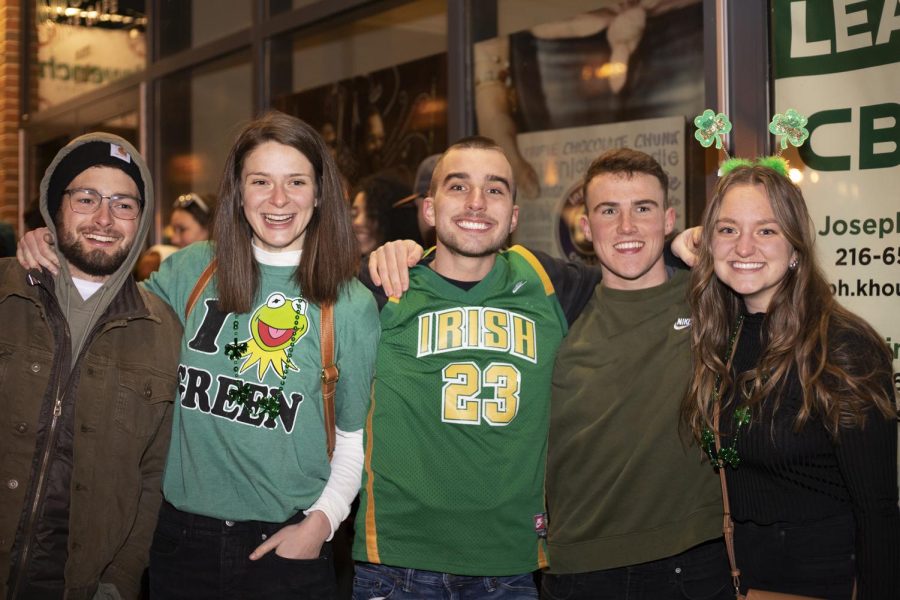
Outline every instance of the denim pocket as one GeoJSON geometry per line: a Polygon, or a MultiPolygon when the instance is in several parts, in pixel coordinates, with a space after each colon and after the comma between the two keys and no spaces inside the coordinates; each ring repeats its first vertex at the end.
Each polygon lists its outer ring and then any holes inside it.
{"type": "Polygon", "coordinates": [[[360,564],[356,564],[354,572],[352,600],[372,600],[378,598],[390,599],[393,594],[397,586],[396,580],[391,576],[381,573],[376,569],[360,564]]]}

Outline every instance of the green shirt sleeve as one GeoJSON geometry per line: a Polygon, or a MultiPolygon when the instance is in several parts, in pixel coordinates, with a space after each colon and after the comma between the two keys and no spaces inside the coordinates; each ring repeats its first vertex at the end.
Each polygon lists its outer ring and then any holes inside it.
{"type": "Polygon", "coordinates": [[[363,427],[369,404],[371,386],[380,331],[380,325],[377,307],[372,295],[358,280],[353,280],[347,286],[335,307],[335,356],[340,375],[336,387],[335,410],[337,427],[344,431],[355,431],[363,427]]]}

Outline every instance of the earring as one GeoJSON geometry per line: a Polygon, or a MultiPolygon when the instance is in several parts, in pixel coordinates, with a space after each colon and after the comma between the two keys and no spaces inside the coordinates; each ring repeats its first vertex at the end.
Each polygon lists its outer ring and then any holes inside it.
{"type": "Polygon", "coordinates": [[[797,268],[798,264],[798,262],[796,258],[794,258],[790,261],[789,265],[789,269],[793,270],[797,268]]]}

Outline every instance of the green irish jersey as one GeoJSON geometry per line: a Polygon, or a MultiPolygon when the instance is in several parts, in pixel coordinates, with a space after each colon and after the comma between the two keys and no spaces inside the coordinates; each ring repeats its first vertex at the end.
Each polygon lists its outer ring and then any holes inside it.
{"type": "Polygon", "coordinates": [[[465,575],[510,575],[546,567],[544,505],[544,480],[551,374],[554,357],[568,325],[549,277],[535,256],[520,246],[499,254],[490,274],[468,291],[456,286],[421,264],[410,272],[410,290],[398,301],[389,301],[381,311],[382,334],[377,355],[373,397],[366,425],[366,457],[360,508],[357,519],[354,558],[363,561],[465,575]]]}

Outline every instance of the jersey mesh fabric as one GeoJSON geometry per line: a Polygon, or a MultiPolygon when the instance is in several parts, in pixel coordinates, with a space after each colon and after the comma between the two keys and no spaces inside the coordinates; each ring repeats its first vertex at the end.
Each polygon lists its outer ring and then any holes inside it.
{"type": "Polygon", "coordinates": [[[566,331],[566,321],[548,278],[529,252],[518,247],[500,254],[491,272],[477,285],[465,292],[422,265],[411,270],[410,289],[399,302],[390,302],[381,310],[382,334],[377,361],[373,397],[366,428],[366,461],[354,556],[358,560],[465,575],[505,575],[527,572],[547,565],[543,539],[536,534],[535,520],[544,512],[543,487],[551,371],[555,352],[566,331]]]}

